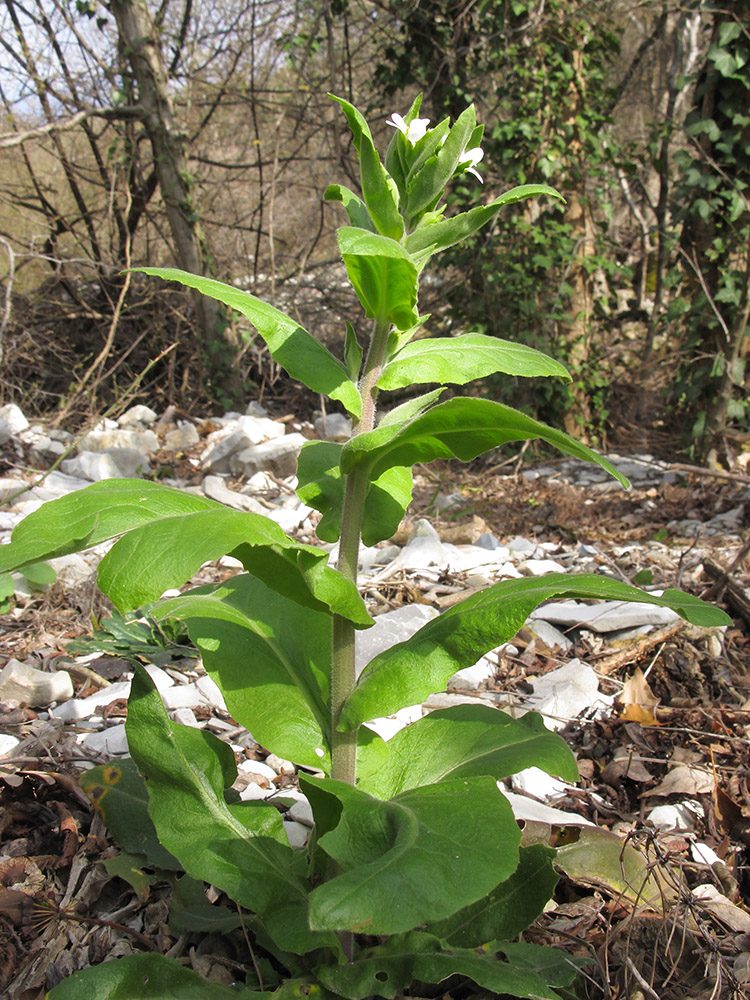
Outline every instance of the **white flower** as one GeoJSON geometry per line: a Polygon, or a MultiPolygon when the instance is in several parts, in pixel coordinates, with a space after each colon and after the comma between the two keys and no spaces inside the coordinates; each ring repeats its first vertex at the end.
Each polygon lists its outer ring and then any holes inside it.
{"type": "Polygon", "coordinates": [[[483,179],[479,173],[475,168],[477,163],[482,160],[484,153],[482,147],[473,147],[475,148],[465,150],[461,160],[459,162],[459,168],[464,168],[465,171],[472,174],[483,184],[483,179]]]}
{"type": "Polygon", "coordinates": [[[398,129],[406,138],[413,145],[426,135],[430,120],[426,118],[422,119],[418,118],[414,119],[407,125],[403,117],[397,113],[393,113],[391,118],[387,119],[386,124],[398,129]]]}

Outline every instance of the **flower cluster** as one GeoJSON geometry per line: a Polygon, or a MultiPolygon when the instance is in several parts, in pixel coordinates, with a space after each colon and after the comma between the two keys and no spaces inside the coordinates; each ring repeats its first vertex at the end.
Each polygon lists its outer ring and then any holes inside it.
{"type": "MultiPolygon", "coordinates": [[[[408,124],[400,114],[394,112],[390,118],[386,120],[386,124],[395,128],[404,135],[407,141],[413,146],[423,138],[430,131],[428,127],[430,122],[430,118],[414,118],[408,124]]],[[[459,161],[457,173],[467,172],[473,174],[483,184],[483,179],[476,168],[477,164],[482,160],[484,153],[483,149],[479,146],[464,150],[462,157],[459,161]]],[[[441,142],[445,142],[446,136],[444,135],[441,142]]]]}

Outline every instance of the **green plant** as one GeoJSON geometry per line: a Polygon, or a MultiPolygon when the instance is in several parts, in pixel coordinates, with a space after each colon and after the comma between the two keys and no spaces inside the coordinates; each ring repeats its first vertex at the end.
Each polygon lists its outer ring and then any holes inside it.
{"type": "Polygon", "coordinates": [[[11,607],[11,600],[16,593],[19,583],[25,582],[32,591],[42,591],[56,580],[56,572],[50,565],[44,562],[26,564],[18,568],[18,575],[23,579],[19,580],[10,572],[0,572],[0,614],[7,614],[11,607]]]}
{"type": "MultiPolygon", "coordinates": [[[[106,481],[45,506],[18,525],[9,548],[0,551],[0,569],[122,535],[100,563],[99,586],[123,613],[187,581],[203,562],[231,552],[247,571],[217,585],[196,588],[151,607],[155,620],[182,619],[233,715],[261,744],[298,765],[300,786],[310,801],[316,825],[307,850],[290,850],[279,813],[268,803],[236,803],[227,792],[237,775],[232,749],[205,731],[172,724],[147,673],[136,665],[126,728],[133,758],[146,779],[151,817],[163,847],[195,878],[209,881],[252,915],[244,919],[259,949],[272,958],[271,972],[245,983],[244,996],[386,998],[457,974],[496,994],[552,998],[575,977],[576,965],[563,953],[512,940],[540,913],[555,887],[554,852],[541,845],[520,847],[521,833],[497,781],[532,764],[572,781],[578,774],[570,749],[532,713],[518,720],[484,706],[461,706],[432,713],[385,742],[365,724],[441,690],[450,676],[515,634],[538,603],[555,596],[634,599],[672,607],[693,623],[726,624],[724,613],[676,590],[657,597],[603,576],[554,576],[504,581],[477,593],[372,660],[358,679],[355,674],[355,635],[372,624],[356,586],[359,538],[371,545],[392,536],[410,501],[413,464],[448,457],[466,461],[507,441],[539,438],[567,453],[597,463],[627,485],[611,465],[572,438],[499,403],[477,398],[440,399],[442,385],[378,415],[378,393],[418,384],[462,384],[501,370],[514,376],[568,376],[563,366],[532,349],[476,334],[440,340],[416,339],[429,318],[418,316],[419,275],[432,255],[476,232],[505,205],[536,195],[558,196],[546,186],[524,186],[452,218],[444,218],[440,203],[447,183],[478,164],[481,133],[472,107],[429,130],[416,100],[405,119],[394,115],[395,134],[382,163],[365,120],[351,104],[339,98],[361,163],[362,197],[336,184],[325,195],[344,204],[351,224],[338,230],[339,249],[372,330],[366,352],[349,325],[343,363],[288,316],[244,292],[212,280],[168,269],[148,271],[198,289],[246,315],[287,374],[344,405],[357,423],[347,444],[308,442],[299,460],[299,496],[320,511],[319,537],[339,544],[338,569],[327,566],[327,552],[289,539],[275,523],[149,481],[106,481]]],[[[51,991],[52,1000],[94,995],[100,1000],[150,997],[227,998],[238,993],[204,981],[165,957],[136,956],[82,971],[51,991]]]]}

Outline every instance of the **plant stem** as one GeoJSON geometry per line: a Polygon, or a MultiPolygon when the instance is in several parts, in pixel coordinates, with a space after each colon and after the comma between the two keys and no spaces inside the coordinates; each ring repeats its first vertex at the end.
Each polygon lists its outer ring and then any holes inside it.
{"type": "MultiPolygon", "coordinates": [[[[331,777],[354,785],[356,776],[356,758],[357,732],[338,732],[337,728],[342,706],[355,687],[355,629],[351,622],[341,616],[333,615],[331,686],[332,729],[332,756],[331,777]]],[[[342,513],[342,522],[337,569],[348,579],[356,584],[360,538],[365,499],[369,483],[368,469],[359,467],[347,475],[342,513]]],[[[376,385],[385,359],[390,325],[388,321],[380,319],[375,322],[359,385],[362,402],[362,416],[354,430],[355,435],[372,430],[375,422],[377,391],[376,385]]]]}

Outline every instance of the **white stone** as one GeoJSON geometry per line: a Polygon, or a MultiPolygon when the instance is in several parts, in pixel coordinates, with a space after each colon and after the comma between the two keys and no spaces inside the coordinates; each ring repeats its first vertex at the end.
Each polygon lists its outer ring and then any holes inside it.
{"type": "Polygon", "coordinates": [[[510,779],[513,790],[519,793],[529,795],[539,800],[546,801],[553,797],[563,795],[572,787],[559,779],[552,776],[538,767],[532,766],[514,774],[510,779]]]}
{"type": "Polygon", "coordinates": [[[410,604],[375,617],[375,623],[370,629],[358,631],[356,635],[355,668],[358,676],[369,662],[380,653],[399,643],[411,638],[421,627],[439,615],[438,610],[428,605],[410,604]]]}
{"type": "Polygon", "coordinates": [[[200,438],[199,434],[195,425],[189,422],[181,422],[177,427],[166,434],[164,440],[164,448],[168,451],[174,452],[188,448],[199,442],[200,438]]]}
{"type": "Polygon", "coordinates": [[[0,672],[0,701],[15,700],[32,707],[45,708],[54,702],[64,701],[73,697],[74,691],[70,674],[65,671],[46,672],[12,658],[6,664],[0,672]]]}
{"type": "Polygon", "coordinates": [[[57,581],[63,585],[64,589],[69,590],[73,589],[91,578],[96,573],[96,567],[92,565],[82,556],[78,553],[71,553],[66,555],[47,560],[57,574],[57,581]]]}
{"type": "Polygon", "coordinates": [[[504,787],[499,786],[509,802],[516,819],[529,822],[538,822],[550,825],[561,826],[595,826],[591,821],[580,815],[546,805],[526,796],[507,791],[504,787]]]}
{"type": "Polygon", "coordinates": [[[296,850],[304,848],[307,844],[310,832],[307,827],[294,821],[285,820],[283,825],[291,847],[296,850]]]}
{"type": "Polygon", "coordinates": [[[695,828],[697,817],[703,815],[703,810],[699,802],[688,800],[680,803],[660,805],[651,810],[646,817],[656,829],[667,829],[687,831],[691,831],[695,828]]]}
{"type": "Polygon", "coordinates": [[[564,566],[554,560],[548,559],[537,559],[531,558],[523,561],[518,568],[527,575],[536,577],[551,573],[563,573],[566,571],[564,566]]]}
{"type": "Polygon", "coordinates": [[[427,714],[432,711],[450,708],[459,705],[482,705],[496,709],[497,707],[493,701],[489,699],[466,694],[454,693],[438,692],[429,696],[423,704],[422,707],[423,714],[427,714]]]}
{"type": "Polygon", "coordinates": [[[269,440],[230,456],[229,463],[230,469],[233,473],[249,476],[263,470],[269,470],[281,478],[295,473],[297,460],[300,450],[307,440],[304,436],[298,433],[291,433],[273,440],[269,440]]]}
{"type": "Polygon", "coordinates": [[[149,453],[158,451],[160,447],[156,434],[151,431],[119,430],[90,432],[82,438],[79,444],[79,450],[83,451],[100,452],[115,449],[131,449],[143,453],[149,453]]]}
{"type": "Polygon", "coordinates": [[[288,811],[289,818],[305,826],[312,827],[314,824],[314,816],[309,802],[304,796],[295,802],[288,811]]]}
{"type": "Polygon", "coordinates": [[[542,618],[552,623],[573,626],[582,625],[591,630],[603,633],[645,625],[665,625],[680,619],[672,609],[639,602],[608,601],[595,605],[586,605],[573,601],[545,604],[531,613],[530,619],[542,618]]]}
{"type": "Polygon", "coordinates": [[[386,742],[402,729],[421,718],[424,714],[422,704],[404,707],[389,717],[379,717],[364,723],[367,727],[380,736],[386,742]]]}
{"type": "Polygon", "coordinates": [[[170,715],[174,722],[192,728],[201,728],[192,709],[188,708],[179,708],[170,713],[170,715]]]}
{"type": "Polygon", "coordinates": [[[493,680],[497,671],[497,664],[483,656],[477,663],[470,667],[460,670],[449,679],[447,685],[447,691],[452,692],[472,691],[478,689],[489,681],[493,680]]]}
{"type": "Polygon", "coordinates": [[[162,692],[162,700],[166,710],[171,711],[180,708],[187,708],[194,709],[200,706],[204,706],[209,703],[204,696],[194,683],[183,685],[177,685],[162,692]]]}
{"type": "Polygon", "coordinates": [[[260,761],[246,759],[238,764],[238,771],[247,772],[264,777],[271,783],[278,777],[277,772],[271,767],[265,763],[260,761]]]}
{"type": "Polygon", "coordinates": [[[121,427],[126,427],[133,424],[139,424],[152,425],[157,419],[157,413],[149,407],[143,404],[136,404],[123,413],[120,417],[118,422],[121,427]]]}
{"type": "Polygon", "coordinates": [[[9,734],[0,733],[0,758],[10,753],[20,742],[18,738],[9,734]]]}
{"type": "Polygon", "coordinates": [[[690,849],[693,860],[700,864],[711,866],[721,860],[717,853],[705,843],[696,842],[692,844],[690,849]]]}
{"type": "Polygon", "coordinates": [[[58,718],[67,721],[72,721],[90,718],[94,715],[97,707],[108,705],[121,698],[128,698],[130,691],[130,681],[115,683],[99,690],[86,698],[74,698],[50,710],[50,715],[54,718],[58,718]]]}
{"type": "Polygon", "coordinates": [[[287,533],[291,532],[302,525],[313,512],[313,509],[300,502],[296,507],[287,507],[264,511],[265,515],[276,523],[287,533]]]}
{"type": "Polygon", "coordinates": [[[125,724],[118,724],[104,730],[79,737],[79,742],[89,750],[96,752],[108,757],[128,754],[128,745],[125,724]]]}
{"type": "Polygon", "coordinates": [[[0,417],[0,446],[6,444],[12,436],[10,427],[6,420],[0,417]]]}
{"type": "Polygon", "coordinates": [[[537,544],[524,537],[516,536],[507,543],[509,548],[514,554],[523,555],[529,557],[537,549],[537,544]]]}
{"type": "Polygon", "coordinates": [[[265,763],[270,767],[278,774],[290,775],[295,773],[295,766],[291,761],[281,758],[275,754],[271,753],[266,758],[265,763]]]}
{"type": "Polygon", "coordinates": [[[240,790],[239,795],[241,801],[251,801],[264,800],[273,792],[273,788],[265,788],[253,782],[249,782],[244,788],[240,790]]]}
{"type": "Polygon", "coordinates": [[[221,691],[215,681],[210,676],[206,675],[198,678],[195,683],[196,687],[207,702],[211,705],[223,711],[227,711],[226,704],[221,691]]]}
{"type": "Polygon", "coordinates": [[[66,449],[66,445],[61,442],[51,440],[49,437],[45,436],[36,441],[32,446],[30,450],[30,456],[35,463],[45,466],[53,463],[65,453],[66,449]]]}
{"type": "Polygon", "coordinates": [[[0,407],[0,417],[7,427],[11,435],[16,435],[29,428],[29,423],[20,408],[15,403],[8,403],[0,407]]]}
{"type": "Polygon", "coordinates": [[[558,648],[563,652],[567,652],[572,648],[573,644],[563,633],[548,622],[540,618],[527,622],[526,627],[531,633],[539,639],[551,650],[558,648]]]}
{"type": "Polygon", "coordinates": [[[203,478],[202,487],[203,491],[207,497],[232,508],[243,511],[248,511],[259,514],[264,514],[268,513],[265,507],[252,497],[229,489],[222,478],[216,475],[208,475],[203,478]]]}
{"type": "Polygon", "coordinates": [[[145,669],[153,682],[157,690],[161,693],[175,685],[174,679],[167,674],[164,670],[157,666],[152,664],[146,664],[145,669]]]}
{"type": "Polygon", "coordinates": [[[54,470],[46,476],[43,483],[33,489],[29,495],[36,499],[44,501],[61,497],[90,486],[91,482],[84,477],[64,473],[58,470],[54,470]]]}
{"type": "Polygon", "coordinates": [[[611,706],[613,698],[600,693],[598,689],[598,679],[593,669],[578,659],[574,659],[561,667],[533,680],[534,693],[525,698],[525,706],[542,714],[547,727],[554,730],[560,729],[582,712],[592,709],[600,709],[611,706]]]}
{"type": "Polygon", "coordinates": [[[244,415],[237,415],[237,419],[231,421],[228,426],[208,436],[207,446],[201,456],[201,462],[216,472],[232,472],[230,460],[231,456],[271,440],[283,438],[286,433],[285,426],[267,418],[244,415]]]}
{"type": "Polygon", "coordinates": [[[138,450],[126,448],[113,448],[106,451],[82,451],[75,457],[63,461],[61,467],[68,474],[94,482],[116,478],[126,478],[137,477],[150,470],[148,458],[138,450]]]}
{"type": "Polygon", "coordinates": [[[336,413],[332,413],[319,416],[314,422],[315,430],[319,437],[334,441],[346,441],[352,436],[352,425],[350,420],[342,414],[336,413]]]}

